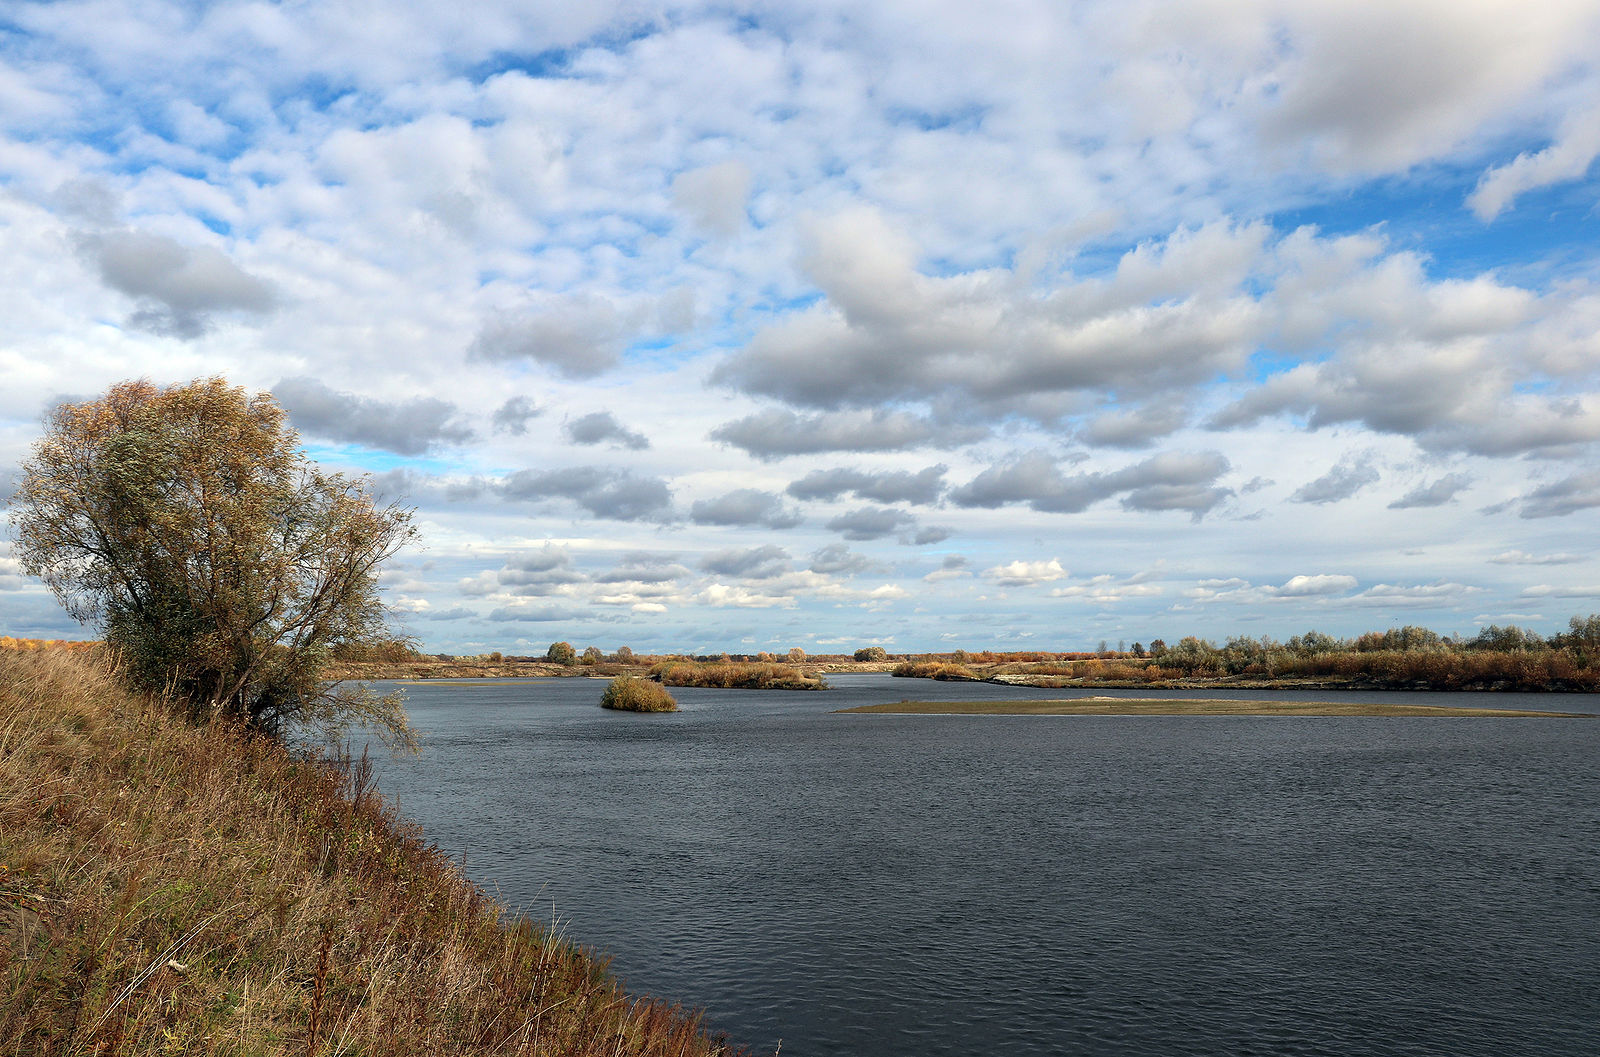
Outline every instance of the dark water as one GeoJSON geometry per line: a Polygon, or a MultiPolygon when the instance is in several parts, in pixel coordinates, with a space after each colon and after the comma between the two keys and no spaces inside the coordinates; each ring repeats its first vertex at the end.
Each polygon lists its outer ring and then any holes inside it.
{"type": "MultiPolygon", "coordinates": [[[[829,710],[885,700],[1068,694],[844,675],[825,694],[680,690],[678,715],[615,715],[596,707],[604,684],[586,679],[410,686],[408,710],[427,738],[419,759],[380,762],[380,785],[478,880],[533,917],[559,919],[571,939],[606,950],[629,987],[708,1008],[712,1023],[751,1048],[788,1057],[1063,1054],[1600,1055],[1600,720],[839,716],[829,710]]],[[[1600,699],[1540,695],[1377,695],[1374,699],[1600,711],[1600,699]]]]}

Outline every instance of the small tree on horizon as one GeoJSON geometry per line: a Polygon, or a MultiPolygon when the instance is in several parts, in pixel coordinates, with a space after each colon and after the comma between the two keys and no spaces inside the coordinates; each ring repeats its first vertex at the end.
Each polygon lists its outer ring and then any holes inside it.
{"type": "Polygon", "coordinates": [[[577,654],[574,648],[570,643],[563,641],[551,643],[547,650],[546,657],[547,662],[568,666],[577,664],[577,654]]]}
{"type": "Polygon", "coordinates": [[[269,734],[282,734],[292,723],[334,738],[354,723],[372,725],[391,746],[415,746],[398,694],[380,696],[364,686],[328,685],[323,668],[341,651],[359,651],[392,638],[379,592],[378,567],[414,536],[410,509],[377,506],[366,481],[322,472],[304,455],[276,402],[215,377],[160,389],[147,381],[120,382],[99,399],[56,407],[24,466],[13,504],[17,555],[24,570],[42,579],[74,619],[96,625],[120,658],[123,675],[137,689],[165,694],[199,719],[228,715],[269,734]]]}

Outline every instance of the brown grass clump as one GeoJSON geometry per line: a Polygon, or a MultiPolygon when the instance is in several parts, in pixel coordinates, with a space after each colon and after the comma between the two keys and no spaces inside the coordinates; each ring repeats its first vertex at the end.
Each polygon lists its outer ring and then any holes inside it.
{"type": "Polygon", "coordinates": [[[771,690],[824,690],[827,684],[821,676],[808,675],[792,665],[773,663],[731,663],[666,662],[651,668],[650,676],[667,686],[771,690]]]}
{"type": "Polygon", "coordinates": [[[645,679],[629,676],[621,676],[611,681],[601,699],[601,706],[608,709],[647,713],[673,712],[679,710],[676,701],[661,684],[645,679]]]}
{"type": "Polygon", "coordinates": [[[693,1014],[653,999],[629,999],[599,959],[526,920],[512,920],[374,791],[366,761],[311,759],[236,726],[191,726],[157,702],[127,697],[102,653],[0,651],[0,1038],[5,1054],[134,1056],[162,1054],[449,1055],[457,1054],[710,1055],[729,1052],[693,1014]]]}
{"type": "Polygon", "coordinates": [[[908,661],[898,664],[891,673],[894,677],[921,678],[945,681],[980,681],[981,677],[964,665],[957,663],[927,660],[923,661],[908,661]]]}

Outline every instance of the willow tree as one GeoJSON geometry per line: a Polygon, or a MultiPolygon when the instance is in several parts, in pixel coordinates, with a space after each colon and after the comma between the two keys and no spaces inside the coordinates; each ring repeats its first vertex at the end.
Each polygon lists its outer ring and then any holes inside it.
{"type": "Polygon", "coordinates": [[[211,378],[162,389],[142,380],[117,384],[100,399],[57,407],[22,470],[21,486],[12,501],[17,555],[24,570],[44,580],[75,620],[98,625],[132,683],[182,703],[197,718],[230,716],[277,735],[292,726],[335,735],[353,723],[372,725],[393,745],[415,744],[397,695],[380,696],[365,687],[328,683],[324,671],[336,652],[388,638],[378,581],[379,566],[413,535],[410,509],[376,504],[365,479],[324,473],[304,455],[280,408],[268,397],[211,378]]]}

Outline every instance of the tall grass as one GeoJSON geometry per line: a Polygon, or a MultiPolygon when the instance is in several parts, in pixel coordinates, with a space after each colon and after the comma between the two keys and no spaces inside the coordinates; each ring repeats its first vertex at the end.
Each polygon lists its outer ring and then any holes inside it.
{"type": "Polygon", "coordinates": [[[657,1000],[628,998],[598,957],[525,920],[511,919],[375,792],[367,761],[309,759],[234,726],[190,726],[154,701],[124,695],[103,653],[0,651],[0,1055],[302,1054],[311,1056],[440,1054],[710,1055],[728,1052],[694,1014],[657,1000]]]}
{"type": "Polygon", "coordinates": [[[821,676],[808,675],[794,666],[774,663],[737,663],[662,662],[650,670],[651,677],[668,686],[784,690],[814,690],[827,688],[825,680],[821,676]]]}
{"type": "Polygon", "coordinates": [[[652,713],[678,711],[678,706],[674,698],[658,683],[645,679],[629,676],[619,676],[609,684],[601,699],[601,707],[613,710],[652,713]]]}

